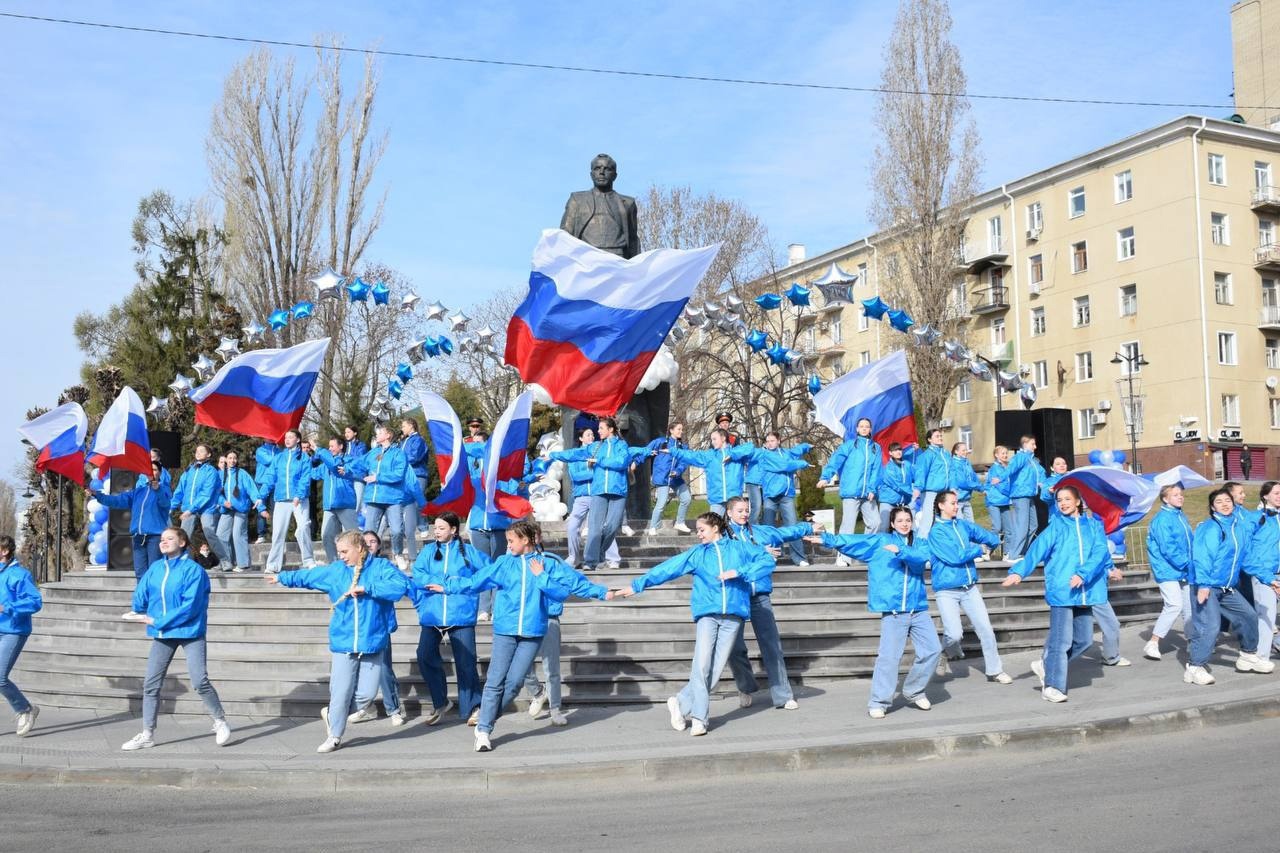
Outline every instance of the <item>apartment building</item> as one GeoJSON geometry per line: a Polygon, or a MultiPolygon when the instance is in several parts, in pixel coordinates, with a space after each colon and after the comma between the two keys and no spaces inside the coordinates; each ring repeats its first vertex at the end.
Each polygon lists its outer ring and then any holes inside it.
{"type": "MultiPolygon", "coordinates": [[[[956,298],[967,311],[967,344],[1037,386],[1037,405],[1071,409],[1078,465],[1095,449],[1128,449],[1133,426],[1144,471],[1183,463],[1210,475],[1237,475],[1242,446],[1251,448],[1252,477],[1280,473],[1280,461],[1269,448],[1280,439],[1280,248],[1275,236],[1280,214],[1280,133],[1233,121],[1186,116],[985,192],[972,203],[956,273],[956,298]]],[[[818,374],[827,380],[907,344],[907,336],[863,316],[860,306],[820,306],[797,321],[796,345],[812,353],[818,374]]],[[[832,264],[856,277],[855,298],[873,297],[898,263],[892,240],[874,235],[787,267],[778,280],[812,282],[830,271],[832,264]]],[[[977,461],[991,458],[995,410],[1021,406],[1017,397],[971,377],[954,391],[942,422],[949,441],[968,441],[977,461]]]]}

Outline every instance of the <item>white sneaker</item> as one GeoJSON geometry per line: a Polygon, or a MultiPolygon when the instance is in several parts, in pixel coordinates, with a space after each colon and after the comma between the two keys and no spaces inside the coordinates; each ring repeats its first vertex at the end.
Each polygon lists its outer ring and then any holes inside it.
{"type": "Polygon", "coordinates": [[[1189,663],[1184,671],[1183,679],[1185,683],[1205,686],[1214,684],[1216,680],[1206,667],[1200,666],[1192,666],[1189,663]]]}
{"type": "Polygon", "coordinates": [[[153,738],[152,733],[144,730],[122,745],[121,749],[125,751],[131,751],[154,747],[155,745],[153,738]]]}
{"type": "Polygon", "coordinates": [[[548,700],[547,690],[543,690],[542,692],[532,697],[528,710],[529,716],[536,719],[542,712],[548,700]]]}
{"type": "Polygon", "coordinates": [[[622,534],[628,536],[635,536],[635,530],[628,525],[624,524],[619,529],[622,534]]]}
{"type": "Polygon", "coordinates": [[[747,708],[751,706],[753,701],[752,693],[739,692],[739,708],[747,708]]]}
{"type": "Polygon", "coordinates": [[[708,730],[706,724],[699,720],[695,719],[692,721],[691,732],[691,736],[696,737],[705,735],[708,730]]]}
{"type": "Polygon", "coordinates": [[[484,611],[478,613],[477,620],[479,622],[489,622],[491,619],[491,614],[488,612],[482,612],[484,611]]]}
{"type": "Polygon", "coordinates": [[[1108,666],[1123,667],[1131,666],[1131,661],[1122,656],[1110,661],[1103,661],[1104,665],[1108,666]]]}
{"type": "Polygon", "coordinates": [[[1151,660],[1161,660],[1161,654],[1158,641],[1153,639],[1146,644],[1143,649],[1144,657],[1151,660]]]}
{"type": "Polygon", "coordinates": [[[1011,684],[1013,681],[1012,677],[1006,672],[1003,671],[993,676],[987,676],[987,681],[1006,685],[1011,684]]]}
{"type": "Polygon", "coordinates": [[[934,674],[938,677],[946,677],[951,675],[952,671],[949,660],[944,653],[940,657],[934,674]]]}
{"type": "Polygon", "coordinates": [[[231,730],[225,719],[214,721],[212,730],[215,735],[215,743],[219,746],[224,746],[230,741],[231,735],[231,730]]]}
{"type": "Polygon", "coordinates": [[[373,703],[370,704],[349,715],[347,719],[348,724],[353,724],[366,722],[376,720],[378,715],[373,703]]]}
{"type": "Polygon", "coordinates": [[[805,560],[800,560],[796,565],[801,568],[808,567],[811,565],[809,561],[805,560]]]}
{"type": "Polygon", "coordinates": [[[654,528],[648,528],[643,532],[648,536],[657,536],[659,531],[654,528]]]}
{"type": "Polygon", "coordinates": [[[929,699],[923,695],[921,695],[910,701],[912,705],[921,710],[926,711],[931,709],[932,705],[929,699]]]}
{"type": "Polygon", "coordinates": [[[846,556],[841,555],[836,558],[836,565],[839,566],[848,567],[852,565],[852,563],[846,556]]]}
{"type": "Polygon", "coordinates": [[[454,703],[450,700],[446,700],[445,705],[438,708],[434,707],[424,716],[424,723],[429,726],[433,726],[439,723],[443,716],[449,712],[454,707],[454,703]]]}
{"type": "Polygon", "coordinates": [[[415,538],[420,541],[425,541],[430,537],[430,533],[425,529],[418,529],[415,534],[415,538]]]}
{"type": "Polygon", "coordinates": [[[681,523],[674,526],[673,529],[679,532],[684,533],[691,533],[692,531],[685,523],[681,523]]]}
{"type": "Polygon", "coordinates": [[[607,568],[611,570],[615,570],[620,569],[620,563],[616,561],[609,561],[607,564],[607,568]]]}
{"type": "Polygon", "coordinates": [[[317,747],[316,752],[319,753],[331,753],[340,747],[340,738],[330,736],[317,747]]]}
{"type": "Polygon", "coordinates": [[[666,702],[670,715],[670,723],[673,729],[677,731],[683,731],[686,726],[685,718],[680,708],[678,697],[672,696],[666,702]]]}
{"type": "Polygon", "coordinates": [[[1031,662],[1030,667],[1031,670],[1036,676],[1043,691],[1045,687],[1045,667],[1042,659],[1036,659],[1031,662]]]}
{"type": "Polygon", "coordinates": [[[1061,703],[1067,701],[1068,696],[1052,686],[1045,686],[1042,691],[1042,697],[1047,701],[1054,703],[1061,703]]]}
{"type": "Polygon", "coordinates": [[[550,722],[552,726],[563,727],[568,725],[568,718],[563,714],[559,708],[553,708],[550,712],[550,722]]]}
{"type": "Polygon", "coordinates": [[[15,733],[17,737],[25,737],[32,729],[39,714],[39,707],[31,705],[27,711],[22,713],[17,716],[15,733]]]}
{"type": "Polygon", "coordinates": [[[331,729],[329,723],[329,719],[328,706],[321,707],[320,715],[326,729],[326,734],[331,734],[331,729]]]}
{"type": "Polygon", "coordinates": [[[1242,652],[1235,662],[1235,667],[1238,672],[1253,672],[1263,674],[1268,674],[1274,671],[1275,665],[1273,661],[1263,659],[1255,653],[1250,653],[1242,652]]]}
{"type": "Polygon", "coordinates": [[[389,715],[389,722],[392,727],[399,727],[404,725],[408,722],[407,713],[402,703],[400,708],[399,708],[393,713],[389,715]]]}
{"type": "Polygon", "coordinates": [[[798,710],[798,702],[793,698],[786,701],[782,706],[782,710],[798,710]]]}
{"type": "Polygon", "coordinates": [[[489,734],[479,730],[475,732],[474,752],[485,752],[493,750],[489,734]]]}
{"type": "Polygon", "coordinates": [[[884,708],[876,707],[868,708],[868,716],[873,719],[882,719],[886,717],[886,712],[884,708]]]}

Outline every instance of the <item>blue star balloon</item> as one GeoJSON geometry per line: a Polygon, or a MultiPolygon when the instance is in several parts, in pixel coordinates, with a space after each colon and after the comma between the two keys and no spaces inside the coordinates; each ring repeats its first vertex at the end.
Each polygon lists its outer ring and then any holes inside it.
{"type": "Polygon", "coordinates": [[[440,355],[440,347],[438,339],[433,336],[428,336],[423,343],[422,349],[428,356],[433,357],[440,355]]]}
{"type": "Polygon", "coordinates": [[[778,365],[785,363],[787,361],[788,351],[780,342],[776,342],[764,353],[773,364],[778,365]]]}
{"type": "Polygon", "coordinates": [[[807,387],[810,394],[816,394],[821,390],[822,384],[820,379],[815,373],[814,375],[810,375],[807,381],[807,387]]]}
{"type": "Polygon", "coordinates": [[[274,331],[279,331],[285,328],[288,324],[290,316],[290,312],[283,309],[278,309],[269,315],[268,320],[268,326],[274,331]]]}
{"type": "Polygon", "coordinates": [[[898,331],[906,333],[914,324],[914,320],[907,315],[904,311],[898,310],[890,310],[888,314],[890,325],[898,331]]]}
{"type": "Polygon", "coordinates": [[[358,277],[353,281],[345,285],[348,296],[351,303],[360,302],[367,302],[371,287],[360,278],[358,277]]]}
{"type": "Polygon", "coordinates": [[[388,392],[393,398],[397,399],[401,398],[403,391],[403,385],[397,380],[393,379],[388,382],[388,392]]]}
{"type": "Polygon", "coordinates": [[[766,333],[760,330],[752,330],[745,338],[746,344],[750,347],[753,352],[759,352],[765,348],[768,342],[766,333]]]}
{"type": "Polygon", "coordinates": [[[871,319],[880,320],[891,307],[886,303],[877,295],[877,296],[862,300],[864,314],[871,319]]]}
{"type": "Polygon", "coordinates": [[[441,335],[438,339],[438,346],[439,350],[442,355],[451,355],[454,351],[454,344],[448,337],[441,335]]]}
{"type": "Polygon", "coordinates": [[[758,306],[765,310],[770,310],[777,309],[781,304],[781,298],[778,294],[772,293],[766,293],[757,297],[754,301],[758,306]]]}
{"type": "Polygon", "coordinates": [[[802,286],[798,283],[793,283],[789,289],[784,294],[793,306],[808,306],[810,303],[810,288],[802,286]]]}
{"type": "Polygon", "coordinates": [[[391,292],[391,290],[385,283],[380,281],[371,287],[371,291],[375,304],[384,305],[388,304],[391,292]]]}
{"type": "Polygon", "coordinates": [[[292,315],[294,319],[300,320],[310,318],[314,313],[314,306],[312,302],[308,301],[302,301],[292,306],[292,315]]]}
{"type": "Polygon", "coordinates": [[[399,363],[396,369],[396,373],[401,381],[407,383],[413,378],[414,373],[411,365],[407,363],[399,363]]]}

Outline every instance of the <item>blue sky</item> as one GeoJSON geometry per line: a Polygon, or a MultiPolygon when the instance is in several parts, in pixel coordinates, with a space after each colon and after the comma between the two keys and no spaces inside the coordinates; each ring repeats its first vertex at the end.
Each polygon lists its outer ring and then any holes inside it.
{"type": "MultiPolygon", "coordinates": [[[[869,160],[873,146],[873,95],[640,79],[385,58],[377,117],[391,141],[376,181],[389,191],[385,222],[366,255],[404,272],[426,301],[466,292],[473,301],[524,280],[538,231],[557,224],[567,191],[589,187],[588,162],[597,151],[609,151],[620,163],[619,190],[638,195],[650,184],[683,184],[740,200],[764,220],[780,250],[802,241],[813,255],[859,237],[867,230],[869,160]]],[[[0,423],[19,424],[30,405],[52,405],[59,390],[76,380],[81,359],[71,333],[74,315],[119,301],[134,284],[128,230],[139,199],[156,188],[187,198],[208,191],[204,140],[225,73],[251,49],[247,45],[0,19],[0,90],[6,93],[0,145],[0,243],[8,277],[7,367],[0,375],[0,423]]],[[[0,0],[1,11],[299,41],[324,33],[340,33],[348,45],[534,62],[874,87],[896,5],[888,0],[789,3],[643,2],[589,12],[578,2],[507,3],[133,2],[0,0]]],[[[1001,0],[952,0],[955,33],[974,92],[1228,104],[1231,88],[1229,1],[1217,0],[1048,4],[1001,0]]],[[[974,101],[986,162],[984,188],[1039,169],[1191,110],[974,101]]],[[[22,449],[13,432],[0,445],[0,477],[9,477],[22,449]]],[[[310,51],[280,49],[310,68],[310,51]]]]}

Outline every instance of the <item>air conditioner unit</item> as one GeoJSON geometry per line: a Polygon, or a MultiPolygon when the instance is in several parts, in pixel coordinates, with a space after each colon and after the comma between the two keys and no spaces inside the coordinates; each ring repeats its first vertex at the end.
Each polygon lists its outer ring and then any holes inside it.
{"type": "Polygon", "coordinates": [[[1199,429],[1178,429],[1174,431],[1174,443],[1200,441],[1201,439],[1201,434],[1199,429]]]}
{"type": "Polygon", "coordinates": [[[1106,424],[1106,413],[1096,412],[1091,417],[1091,424],[1097,426],[1106,424]]]}
{"type": "Polygon", "coordinates": [[[1234,442],[1242,440],[1242,431],[1238,428],[1223,428],[1219,430],[1219,440],[1225,442],[1234,442]]]}
{"type": "Polygon", "coordinates": [[[1026,239],[1029,241],[1037,241],[1042,232],[1042,227],[1034,227],[1026,231],[1026,239]]]}
{"type": "Polygon", "coordinates": [[[1040,295],[1041,291],[1041,285],[1038,283],[1030,283],[1028,286],[1028,291],[1031,296],[1036,296],[1040,295]]]}
{"type": "Polygon", "coordinates": [[[939,428],[944,430],[953,428],[953,420],[949,418],[943,418],[938,423],[939,428]]]}
{"type": "Polygon", "coordinates": [[[1104,399],[1098,402],[1097,409],[1102,412],[1109,412],[1112,408],[1112,404],[1110,400],[1104,399]]]}

